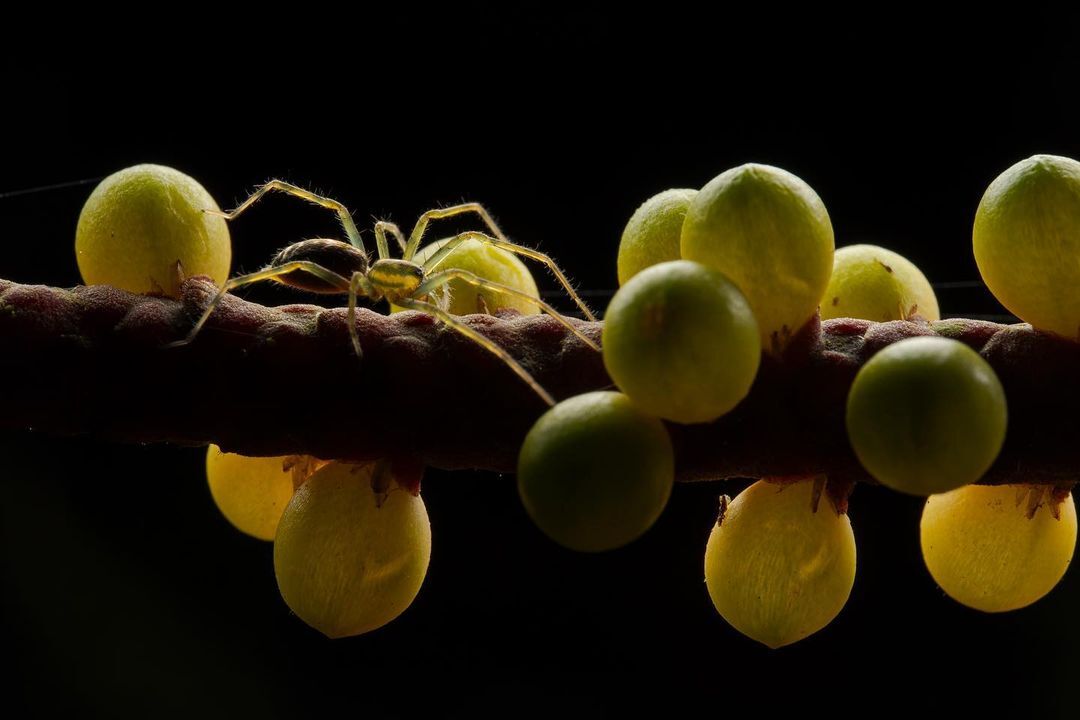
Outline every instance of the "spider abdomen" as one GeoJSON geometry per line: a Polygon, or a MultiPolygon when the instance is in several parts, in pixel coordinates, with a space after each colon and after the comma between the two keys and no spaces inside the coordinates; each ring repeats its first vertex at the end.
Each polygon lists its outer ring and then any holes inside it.
{"type": "Polygon", "coordinates": [[[355,272],[366,273],[368,269],[368,259],[362,251],[347,243],[333,239],[317,238],[300,241],[281,250],[270,262],[270,268],[283,266],[290,262],[303,261],[314,263],[338,275],[345,280],[345,285],[334,284],[302,270],[298,270],[273,278],[279,282],[300,289],[322,294],[339,294],[348,292],[348,281],[355,272]]]}
{"type": "Polygon", "coordinates": [[[380,259],[373,264],[367,276],[371,283],[392,301],[396,297],[410,296],[424,280],[424,272],[420,265],[409,261],[397,259],[380,259]]]}

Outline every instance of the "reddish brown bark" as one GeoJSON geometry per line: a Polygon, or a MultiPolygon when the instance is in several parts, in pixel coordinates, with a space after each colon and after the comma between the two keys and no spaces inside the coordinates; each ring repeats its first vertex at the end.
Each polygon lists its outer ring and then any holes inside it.
{"type": "MultiPolygon", "coordinates": [[[[137,296],[107,287],[60,289],[0,281],[0,334],[3,413],[0,426],[138,442],[217,443],[225,449],[254,455],[301,453],[340,459],[407,458],[437,467],[513,471],[519,442],[546,405],[504,365],[478,346],[421,314],[382,315],[361,309],[358,326],[365,354],[361,362],[351,351],[343,310],[302,305],[268,308],[229,296],[195,343],[170,350],[164,344],[184,336],[215,290],[207,280],[193,277],[182,286],[183,301],[137,296]]],[[[937,333],[962,340],[980,352],[997,371],[1009,399],[1009,429],[1004,449],[985,481],[1069,483],[1080,470],[1080,345],[1018,326],[959,319],[931,323],[835,320],[807,325],[782,359],[765,359],[751,393],[737,409],[714,424],[670,426],[682,481],[824,473],[841,482],[868,481],[847,444],[843,420],[847,390],[860,364],[885,345],[907,336],[937,333]]],[[[599,356],[550,318],[470,316],[464,320],[508,350],[557,398],[612,386],[599,356]]],[[[602,324],[580,322],[581,329],[599,341],[602,324]]]]}

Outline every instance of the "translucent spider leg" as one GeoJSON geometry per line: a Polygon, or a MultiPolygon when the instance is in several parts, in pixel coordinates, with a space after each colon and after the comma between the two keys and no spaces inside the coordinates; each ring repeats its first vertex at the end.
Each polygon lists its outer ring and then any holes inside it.
{"type": "Polygon", "coordinates": [[[362,359],[363,355],[356,323],[356,310],[358,293],[368,297],[376,297],[375,288],[362,272],[353,272],[349,283],[348,292],[348,299],[347,322],[351,340],[356,355],[362,359]]]}
{"type": "Polygon", "coordinates": [[[515,297],[535,305],[551,316],[593,350],[600,352],[601,348],[590,338],[578,329],[556,310],[544,301],[511,287],[493,281],[487,280],[467,270],[452,268],[429,276],[413,293],[418,296],[426,295],[435,289],[455,279],[460,279],[473,285],[490,291],[515,297]]]}
{"type": "Polygon", "coordinates": [[[433,209],[423,213],[417,221],[409,237],[408,244],[404,251],[403,259],[411,260],[415,254],[428,225],[432,219],[442,219],[468,213],[476,213],[495,237],[505,242],[509,242],[506,237],[485,208],[478,203],[466,203],[439,209],[433,209]]]}
{"type": "Polygon", "coordinates": [[[442,309],[430,303],[410,298],[401,298],[396,300],[395,304],[410,309],[418,310],[434,316],[443,321],[445,325],[468,338],[498,357],[536,392],[544,402],[551,406],[556,404],[554,398],[506,351],[491,340],[442,309]]]}
{"type": "MultiPolygon", "coordinates": [[[[209,214],[218,215],[228,220],[233,220],[249,208],[266,194],[271,191],[277,191],[298,197],[325,208],[333,210],[337,213],[350,244],[366,254],[366,250],[358,230],[348,209],[341,203],[333,199],[318,195],[302,188],[282,180],[274,179],[257,188],[250,196],[234,209],[228,212],[216,210],[204,210],[209,214]]],[[[384,239],[380,247],[380,257],[386,257],[388,252],[384,239]]]]}
{"type": "Polygon", "coordinates": [[[280,266],[240,276],[227,281],[212,300],[186,338],[170,343],[165,347],[176,347],[186,345],[192,342],[223,298],[231,291],[243,286],[257,282],[274,279],[297,271],[309,273],[330,285],[336,286],[343,292],[349,292],[351,287],[350,282],[340,275],[317,264],[309,261],[293,261],[280,266]]]}
{"type": "Polygon", "coordinates": [[[578,306],[589,321],[596,321],[595,317],[581,298],[574,290],[569,281],[551,257],[543,253],[502,239],[491,237],[480,232],[471,231],[458,234],[450,239],[435,252],[423,265],[425,273],[431,271],[451,252],[464,241],[474,239],[545,264],[578,306]]]}
{"type": "MultiPolygon", "coordinates": [[[[385,239],[386,233],[392,234],[396,239],[401,250],[404,256],[407,245],[403,234],[396,224],[388,221],[379,221],[375,223],[374,230],[379,248],[388,246],[385,239]]],[[[380,254],[380,260],[388,256],[380,254]]]]}

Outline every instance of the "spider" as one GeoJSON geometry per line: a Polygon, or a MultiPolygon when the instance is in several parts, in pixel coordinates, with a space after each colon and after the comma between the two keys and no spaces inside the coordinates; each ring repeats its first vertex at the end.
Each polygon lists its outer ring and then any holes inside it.
{"type": "Polygon", "coordinates": [[[589,320],[595,321],[594,315],[572,288],[567,278],[550,257],[538,251],[509,242],[484,207],[477,203],[468,203],[427,211],[420,216],[407,240],[395,223],[378,221],[374,228],[379,259],[372,264],[349,210],[341,203],[281,180],[272,180],[261,186],[231,212],[204,210],[232,221],[270,191],[279,191],[335,211],[348,238],[348,242],[337,239],[319,238],[303,240],[286,247],[275,255],[265,269],[228,280],[212,300],[185,339],[172,343],[170,347],[191,343],[227,293],[248,284],[269,280],[319,294],[348,294],[347,322],[354,351],[359,358],[363,355],[356,326],[356,306],[358,294],[377,302],[383,298],[395,305],[428,313],[498,357],[523,380],[549,405],[555,405],[555,399],[504,349],[452,315],[438,302],[430,302],[434,292],[453,280],[458,279],[492,292],[510,295],[534,304],[553,317],[592,349],[599,352],[599,346],[544,301],[505,285],[485,279],[469,271],[454,268],[432,272],[462,242],[473,239],[543,263],[548,267],[589,320]],[[421,265],[412,261],[430,221],[469,213],[477,214],[493,235],[473,231],[463,232],[450,239],[421,265]],[[402,259],[390,258],[387,234],[395,238],[402,251],[402,259]]]}

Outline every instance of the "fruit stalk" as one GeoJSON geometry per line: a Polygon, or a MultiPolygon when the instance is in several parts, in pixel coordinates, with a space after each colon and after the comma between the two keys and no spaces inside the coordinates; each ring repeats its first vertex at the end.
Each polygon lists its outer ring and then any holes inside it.
{"type": "MultiPolygon", "coordinates": [[[[181,285],[181,300],[135,295],[104,286],[61,289],[0,281],[0,365],[3,377],[1,426],[136,442],[210,443],[247,455],[309,454],[328,459],[369,460],[387,456],[412,459],[440,468],[479,468],[512,473],[522,438],[546,407],[500,360],[421,313],[384,315],[362,310],[358,318],[363,360],[352,354],[343,310],[300,305],[269,308],[227,296],[205,331],[188,347],[166,349],[165,344],[184,336],[216,290],[207,278],[190,278],[181,285]]],[[[876,350],[908,336],[937,334],[962,340],[979,352],[997,372],[1008,397],[1009,425],[1004,448],[983,482],[1071,483],[1080,471],[1080,344],[1018,326],[955,318],[932,323],[815,319],[800,331],[781,358],[765,357],[750,394],[733,412],[710,424],[682,426],[669,423],[680,481],[825,473],[838,482],[873,482],[854,458],[843,427],[846,395],[857,370],[876,350]]],[[[464,320],[506,348],[558,399],[612,386],[599,356],[548,316],[474,316],[464,320]]],[[[602,323],[576,323],[589,336],[599,341],[602,323]]]]}

